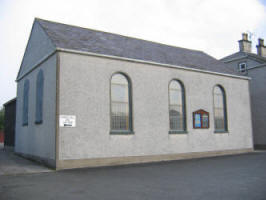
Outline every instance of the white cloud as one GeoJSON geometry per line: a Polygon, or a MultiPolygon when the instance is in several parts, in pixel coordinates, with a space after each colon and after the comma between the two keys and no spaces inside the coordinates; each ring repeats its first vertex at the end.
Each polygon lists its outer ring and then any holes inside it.
{"type": "Polygon", "coordinates": [[[31,28],[34,17],[38,17],[59,22],[81,26],[135,37],[182,47],[202,50],[215,57],[220,58],[238,50],[237,42],[240,38],[242,32],[249,31],[257,33],[257,37],[266,37],[265,7],[259,1],[253,0],[237,0],[233,1],[229,0],[180,0],[176,1],[170,0],[115,0],[111,1],[105,0],[77,0],[73,1],[59,0],[0,0],[0,65],[1,69],[0,80],[0,105],[16,95],[16,86],[14,82],[24,52],[31,28]]]}

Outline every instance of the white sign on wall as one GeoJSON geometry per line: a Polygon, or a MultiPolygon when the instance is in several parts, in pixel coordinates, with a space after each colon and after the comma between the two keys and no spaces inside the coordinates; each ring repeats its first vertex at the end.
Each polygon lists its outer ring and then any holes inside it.
{"type": "Polygon", "coordinates": [[[60,127],[76,127],[76,116],[72,115],[60,115],[59,122],[60,127]]]}

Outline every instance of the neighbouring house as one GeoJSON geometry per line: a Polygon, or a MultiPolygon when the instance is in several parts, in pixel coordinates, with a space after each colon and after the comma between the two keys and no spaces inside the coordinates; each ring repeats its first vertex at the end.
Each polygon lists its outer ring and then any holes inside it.
{"type": "Polygon", "coordinates": [[[3,132],[4,126],[4,111],[2,108],[0,111],[0,147],[2,147],[4,142],[4,130],[3,132]]]}
{"type": "Polygon", "coordinates": [[[4,126],[4,147],[9,149],[12,150],[14,149],[15,139],[15,135],[16,117],[16,98],[13,99],[4,104],[5,111],[4,126]]]}
{"type": "Polygon", "coordinates": [[[253,131],[254,139],[254,144],[255,148],[260,149],[266,149],[266,126],[265,122],[266,118],[266,88],[265,90],[266,82],[266,47],[263,39],[258,39],[257,54],[252,53],[252,43],[248,39],[248,34],[244,33],[242,35],[242,40],[239,40],[239,51],[220,60],[230,66],[228,67],[236,72],[239,71],[243,75],[251,78],[250,85],[251,104],[252,112],[253,131]]]}
{"type": "Polygon", "coordinates": [[[136,163],[178,159],[188,157],[208,156],[253,151],[249,85],[249,78],[229,68],[222,62],[201,51],[192,50],[123,36],[39,19],[35,19],[27,46],[17,78],[17,105],[15,151],[23,156],[42,161],[48,165],[57,169],[136,163]]]}

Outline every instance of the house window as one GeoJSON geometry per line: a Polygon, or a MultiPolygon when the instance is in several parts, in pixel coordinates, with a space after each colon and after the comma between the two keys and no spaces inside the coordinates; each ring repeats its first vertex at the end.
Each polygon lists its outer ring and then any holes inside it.
{"type": "Polygon", "coordinates": [[[22,119],[22,124],[23,126],[27,126],[28,124],[28,117],[29,101],[29,89],[30,85],[29,84],[29,80],[27,80],[29,79],[25,80],[24,84],[23,97],[23,104],[22,119]]]}
{"type": "Polygon", "coordinates": [[[132,133],[132,115],[131,94],[131,85],[128,77],[121,73],[117,73],[112,76],[111,81],[111,133],[120,133],[124,134],[127,133],[132,133]]]}
{"type": "Polygon", "coordinates": [[[226,132],[227,130],[227,119],[226,100],[226,96],[225,91],[222,86],[216,85],[218,86],[215,86],[213,91],[214,105],[214,118],[215,128],[215,132],[226,132]]]}
{"type": "Polygon", "coordinates": [[[240,63],[239,66],[239,72],[245,73],[247,70],[247,64],[245,63],[240,63]]]}
{"type": "Polygon", "coordinates": [[[40,70],[37,76],[36,87],[36,106],[35,119],[35,123],[37,124],[41,124],[43,120],[43,98],[44,82],[44,77],[43,72],[44,71],[40,70]]]}
{"type": "Polygon", "coordinates": [[[169,85],[169,114],[170,128],[170,132],[168,133],[173,133],[184,132],[186,129],[185,107],[185,97],[183,84],[179,81],[175,80],[172,80],[169,85]]]}

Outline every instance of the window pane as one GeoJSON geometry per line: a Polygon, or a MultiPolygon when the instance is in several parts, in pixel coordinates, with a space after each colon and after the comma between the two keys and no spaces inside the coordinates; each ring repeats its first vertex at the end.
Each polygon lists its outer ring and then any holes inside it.
{"type": "Polygon", "coordinates": [[[202,127],[204,128],[208,128],[209,124],[208,123],[208,115],[207,114],[203,114],[202,117],[202,127]]]}
{"type": "Polygon", "coordinates": [[[120,74],[116,74],[112,76],[112,84],[117,84],[128,85],[128,80],[127,79],[124,75],[120,74]]]}
{"type": "Polygon", "coordinates": [[[246,72],[247,67],[246,63],[240,63],[239,66],[239,71],[242,72],[246,72]]]}
{"type": "Polygon", "coordinates": [[[224,97],[225,99],[224,93],[220,87],[216,86],[214,89],[214,113],[215,129],[218,130],[225,130],[225,118],[224,113],[225,115],[224,104],[224,97]]]}
{"type": "Polygon", "coordinates": [[[129,121],[128,104],[126,103],[119,103],[113,102],[112,105],[112,129],[117,130],[128,130],[129,128],[129,121]]]}
{"type": "Polygon", "coordinates": [[[223,111],[224,113],[223,109],[216,108],[215,111],[215,129],[220,130],[224,130],[224,116],[223,111]]]}
{"type": "Polygon", "coordinates": [[[115,101],[124,102],[128,102],[128,85],[124,85],[112,84],[112,100],[115,101]]]}
{"type": "Polygon", "coordinates": [[[179,90],[175,89],[171,89],[171,87],[169,92],[170,98],[170,104],[175,104],[179,103],[177,104],[182,104],[182,93],[181,89],[179,90]]]}
{"type": "Polygon", "coordinates": [[[173,130],[183,130],[183,121],[182,110],[182,106],[180,105],[181,106],[170,105],[170,129],[173,130]]]}
{"type": "Polygon", "coordinates": [[[130,129],[129,102],[129,90],[128,81],[126,77],[124,75],[120,74],[116,74],[112,76],[111,85],[111,129],[114,130],[128,130],[130,129]]]}
{"type": "Polygon", "coordinates": [[[184,130],[184,124],[183,119],[184,121],[183,104],[182,100],[183,98],[182,87],[178,81],[172,81],[169,86],[169,104],[170,102],[169,109],[170,128],[170,130],[184,130]]]}

